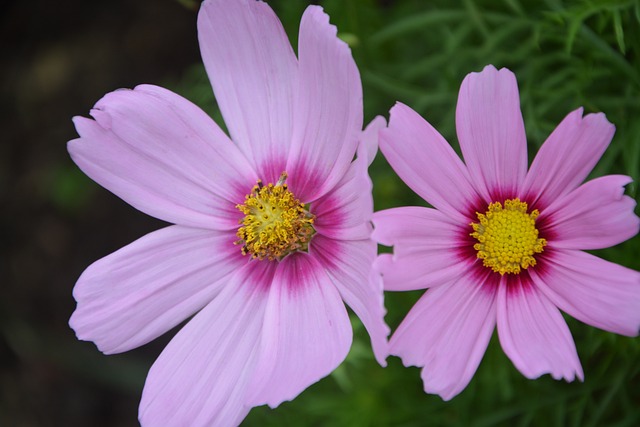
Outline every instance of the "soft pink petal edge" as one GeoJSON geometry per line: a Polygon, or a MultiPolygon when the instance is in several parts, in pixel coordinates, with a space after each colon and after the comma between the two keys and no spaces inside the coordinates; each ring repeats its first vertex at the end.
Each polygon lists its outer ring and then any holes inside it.
{"type": "Polygon", "coordinates": [[[548,218],[548,231],[553,233],[553,239],[549,243],[550,247],[558,248],[591,250],[605,248],[618,244],[631,238],[637,234],[640,228],[640,219],[634,213],[636,203],[634,199],[624,195],[624,186],[632,181],[630,177],[619,175],[610,175],[594,179],[582,185],[575,190],[558,199],[542,212],[539,221],[543,221],[548,218]]]}
{"type": "Polygon", "coordinates": [[[254,375],[248,389],[247,402],[252,405],[268,404],[272,408],[287,400],[291,400],[308,387],[330,373],[345,359],[352,342],[352,329],[346,309],[338,292],[322,267],[312,256],[304,253],[296,253],[285,258],[278,264],[266,305],[263,328],[254,375]]]}
{"type": "Polygon", "coordinates": [[[383,276],[385,291],[405,291],[429,288],[449,283],[468,273],[474,260],[470,260],[464,249],[468,243],[460,239],[466,232],[445,214],[434,209],[419,207],[400,207],[376,212],[373,217],[374,229],[372,238],[382,245],[393,246],[393,254],[382,254],[375,260],[375,267],[383,276]]]}
{"type": "Polygon", "coordinates": [[[496,320],[495,299],[495,286],[484,284],[486,277],[479,281],[474,277],[466,276],[450,286],[431,289],[427,291],[409,312],[390,340],[390,353],[401,357],[405,366],[423,367],[421,375],[425,392],[439,395],[445,400],[449,400],[461,392],[468,385],[477,369],[486,349],[494,329],[496,320]]]}
{"type": "Polygon", "coordinates": [[[353,240],[368,239],[372,233],[371,218],[373,212],[372,185],[366,169],[365,159],[356,159],[342,178],[333,189],[317,201],[311,204],[311,213],[315,214],[314,228],[318,233],[335,239],[346,240],[353,240]]]}
{"type": "Polygon", "coordinates": [[[466,167],[448,143],[434,128],[411,108],[401,103],[396,103],[390,111],[389,127],[380,131],[380,149],[396,173],[410,188],[434,207],[448,215],[454,220],[463,223],[468,222],[470,213],[468,207],[477,205],[479,197],[471,183],[466,167]]]}
{"type": "Polygon", "coordinates": [[[545,269],[539,273],[532,271],[532,278],[537,287],[558,307],[575,318],[592,326],[612,332],[628,336],[638,336],[640,329],[640,272],[604,260],[582,251],[556,250],[544,260],[545,269]]]}
{"type": "Polygon", "coordinates": [[[78,305],[70,320],[70,325],[80,339],[94,342],[103,353],[110,354],[124,352],[147,343],[169,330],[199,310],[212,300],[226,283],[229,274],[247,263],[233,245],[234,233],[189,228],[178,226],[170,226],[147,235],[89,266],[77,281],[73,293],[78,305]]]}
{"type": "Polygon", "coordinates": [[[362,87],[359,73],[348,45],[337,37],[337,28],[329,23],[329,18],[319,6],[309,6],[302,16],[299,38],[299,77],[294,106],[292,142],[286,169],[289,175],[290,188],[303,202],[308,203],[322,196],[332,189],[345,173],[355,154],[362,129],[363,121],[362,87]]]}
{"type": "Polygon", "coordinates": [[[527,145],[524,124],[520,108],[520,100],[516,77],[510,70],[503,68],[499,70],[490,64],[479,73],[469,73],[461,84],[456,111],[456,127],[462,153],[472,181],[486,203],[515,196],[527,173],[527,145]]]}
{"type": "Polygon", "coordinates": [[[375,272],[372,266],[377,250],[376,244],[371,240],[349,241],[340,241],[327,238],[323,236],[317,236],[312,243],[310,250],[312,255],[317,257],[320,263],[326,271],[345,302],[351,308],[361,321],[369,334],[373,351],[376,359],[381,366],[386,366],[386,359],[389,353],[387,340],[390,330],[383,319],[386,313],[384,305],[384,296],[381,278],[379,273],[375,272]]]}
{"type": "Polygon", "coordinates": [[[387,123],[385,118],[381,116],[376,116],[366,127],[362,132],[361,135],[357,151],[358,158],[365,159],[368,166],[373,162],[377,154],[379,146],[379,132],[386,127],[387,123]]]}
{"type": "Polygon", "coordinates": [[[603,113],[589,114],[583,117],[583,109],[579,108],[567,115],[551,134],[541,147],[533,161],[520,192],[520,198],[542,210],[554,201],[578,187],[588,176],[610,143],[615,132],[615,127],[608,121],[603,113]]]}
{"type": "Polygon", "coordinates": [[[202,57],[214,91],[215,96],[233,140],[245,154],[264,182],[275,182],[284,170],[290,145],[293,126],[293,100],[297,89],[298,69],[297,60],[281,23],[271,8],[264,2],[252,0],[207,0],[202,4],[198,18],[198,34],[202,57]]]}
{"type": "Polygon", "coordinates": [[[576,378],[583,380],[583,372],[570,331],[561,314],[551,301],[534,286],[529,279],[518,278],[506,284],[506,277],[498,288],[497,303],[497,325],[499,340],[504,351],[520,372],[529,379],[535,379],[548,372],[555,379],[563,378],[567,381],[572,381],[576,378]]]}
{"type": "Polygon", "coordinates": [[[205,113],[187,100],[165,89],[144,84],[132,90],[119,90],[105,95],[91,112],[95,120],[79,117],[73,118],[80,138],[68,142],[68,150],[73,160],[89,177],[139,210],[163,220],[181,225],[226,230],[236,227],[240,213],[233,207],[242,201],[248,189],[257,178],[254,171],[237,148],[205,113]]]}
{"type": "Polygon", "coordinates": [[[311,212],[317,216],[313,226],[317,232],[331,238],[342,240],[350,240],[369,239],[371,234],[371,217],[373,212],[372,183],[367,171],[367,167],[373,160],[377,151],[378,143],[378,133],[386,124],[385,119],[378,115],[361,134],[357,158],[349,167],[346,173],[333,189],[311,205],[311,212]]]}
{"type": "Polygon", "coordinates": [[[249,385],[254,376],[268,295],[265,291],[273,279],[274,270],[273,263],[248,263],[231,278],[220,294],[189,321],[176,335],[167,346],[153,365],[147,377],[140,404],[139,417],[142,426],[186,426],[239,425],[251,408],[246,399],[249,385]]]}

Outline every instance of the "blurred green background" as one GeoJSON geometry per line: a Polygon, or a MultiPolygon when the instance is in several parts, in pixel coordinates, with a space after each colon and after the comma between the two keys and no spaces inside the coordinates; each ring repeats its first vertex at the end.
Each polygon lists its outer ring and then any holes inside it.
{"type": "MultiPolygon", "coordinates": [[[[78,342],[66,323],[75,306],[70,292],[78,276],[90,263],[164,224],[134,210],[84,176],[67,157],[64,143],[76,136],[70,118],[85,114],[105,92],[142,83],[160,84],[196,102],[222,124],[198,51],[195,21],[199,2],[192,0],[123,0],[104,2],[34,0],[6,2],[0,8],[2,141],[0,148],[1,243],[0,350],[0,426],[137,426],[137,406],[147,371],[174,331],[142,348],[121,355],[104,356],[90,343],[78,342]]],[[[569,112],[583,105],[587,113],[601,111],[617,126],[616,137],[591,176],[619,173],[635,178],[626,192],[638,200],[637,181],[640,177],[640,1],[504,0],[500,1],[319,0],[351,47],[363,80],[366,122],[381,113],[384,117],[397,99],[417,110],[455,146],[454,114],[459,86],[467,72],[479,71],[487,64],[510,68],[517,75],[531,158],[558,122],[569,112]]],[[[599,331],[567,317],[584,370],[585,382],[565,383],[546,377],[528,381],[511,365],[494,337],[470,386],[450,402],[423,393],[418,368],[406,368],[393,356],[385,370],[374,362],[365,330],[354,317],[355,341],[347,360],[334,373],[275,410],[264,407],[253,409],[243,426],[640,426],[640,340],[599,331]]],[[[371,168],[376,210],[397,206],[425,204],[396,177],[380,154],[371,168]]],[[[300,16],[309,2],[300,0],[271,1],[295,46],[300,16]]],[[[616,247],[596,252],[600,257],[640,270],[640,236],[616,247]]],[[[386,293],[387,321],[393,330],[421,293],[386,293]]]]}

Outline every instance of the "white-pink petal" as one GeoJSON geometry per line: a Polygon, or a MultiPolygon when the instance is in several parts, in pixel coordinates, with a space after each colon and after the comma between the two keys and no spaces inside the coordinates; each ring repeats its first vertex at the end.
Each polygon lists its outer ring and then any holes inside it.
{"type": "Polygon", "coordinates": [[[346,171],[355,154],[363,123],[362,87],[359,73],[347,44],[336,37],[337,31],[335,26],[329,24],[329,17],[317,6],[309,6],[304,13],[300,24],[299,45],[299,76],[297,94],[294,102],[293,129],[293,137],[286,170],[290,177],[289,181],[292,191],[304,202],[310,202],[320,197],[336,185],[346,171]]]}
{"type": "Polygon", "coordinates": [[[376,116],[366,127],[361,134],[357,152],[358,158],[365,158],[368,165],[372,163],[375,158],[378,151],[379,143],[379,132],[386,127],[387,123],[384,117],[380,116],[376,116]]]}
{"type": "Polygon", "coordinates": [[[479,73],[469,73],[461,84],[456,112],[456,127],[461,149],[471,178],[487,203],[514,196],[525,177],[527,169],[527,145],[524,124],[520,108],[519,92],[515,75],[509,70],[504,68],[499,70],[489,64],[479,73]]]}
{"type": "Polygon", "coordinates": [[[143,345],[169,330],[199,310],[213,299],[227,282],[229,274],[247,263],[233,243],[236,239],[234,233],[189,228],[178,226],[170,226],[147,235],[89,266],[78,280],[73,293],[78,305],[69,322],[80,340],[93,341],[103,353],[109,354],[123,352],[143,345]]]}
{"type": "Polygon", "coordinates": [[[255,370],[255,375],[249,387],[248,403],[252,405],[267,404],[272,407],[277,407],[282,401],[291,400],[308,387],[333,371],[345,358],[351,345],[352,331],[348,315],[339,293],[324,270],[314,258],[305,253],[298,252],[283,259],[279,264],[269,293],[264,320],[263,333],[259,343],[259,354],[255,370]]]}
{"type": "Polygon", "coordinates": [[[254,374],[268,293],[268,287],[274,272],[273,263],[249,263],[234,276],[218,296],[187,323],[170,342],[153,365],[147,377],[139,409],[139,419],[143,427],[216,426],[233,426],[239,424],[253,406],[246,402],[247,391],[254,374]]]}
{"type": "Polygon", "coordinates": [[[340,241],[327,238],[319,235],[315,237],[310,247],[311,255],[317,258],[330,277],[346,303],[355,313],[364,325],[369,334],[373,351],[376,359],[382,366],[386,366],[386,358],[388,354],[388,348],[387,337],[390,331],[384,320],[385,312],[383,290],[381,276],[371,268],[377,252],[377,245],[372,240],[346,241],[340,241]]]}
{"type": "Polygon", "coordinates": [[[470,206],[475,206],[479,200],[479,196],[472,185],[466,168],[456,153],[442,136],[416,112],[402,103],[398,103],[391,109],[388,128],[380,131],[380,149],[394,170],[409,187],[434,207],[451,217],[455,221],[466,223],[474,212],[469,212],[470,206]]]}
{"type": "Polygon", "coordinates": [[[293,101],[298,79],[297,60],[284,30],[278,18],[266,3],[253,0],[215,0],[203,2],[198,18],[198,34],[203,61],[213,87],[215,96],[232,138],[247,156],[263,181],[275,183],[285,167],[290,144],[293,125],[293,101]]]}
{"type": "Polygon", "coordinates": [[[405,366],[414,366],[423,367],[421,375],[425,392],[439,395],[445,400],[449,400],[461,392],[468,384],[476,371],[485,351],[495,326],[495,285],[486,282],[487,276],[481,277],[463,277],[451,286],[434,288],[427,291],[409,312],[390,340],[390,354],[400,356],[405,366]]]}
{"type": "Polygon", "coordinates": [[[141,211],[166,221],[182,225],[215,229],[231,229],[236,227],[240,214],[234,205],[242,202],[246,193],[257,180],[255,172],[237,148],[205,113],[184,98],[164,89],[151,86],[139,86],[134,90],[119,90],[105,95],[91,112],[96,121],[80,117],[73,118],[80,138],[68,142],[68,150],[75,163],[92,179],[141,211]]]}
{"type": "Polygon", "coordinates": [[[423,289],[449,283],[470,272],[474,259],[469,257],[465,250],[467,243],[462,238],[469,233],[452,221],[448,216],[437,210],[423,207],[402,207],[375,212],[373,217],[374,231],[371,238],[382,244],[393,247],[393,255],[383,253],[375,261],[376,269],[383,275],[385,290],[400,291],[423,289]]]}
{"type": "Polygon", "coordinates": [[[328,237],[343,240],[350,240],[369,239],[372,231],[371,220],[373,212],[372,183],[367,172],[366,158],[358,158],[350,166],[346,173],[333,189],[311,205],[311,212],[316,215],[314,227],[317,232],[328,237]]]}
{"type": "Polygon", "coordinates": [[[612,332],[629,336],[637,336],[640,332],[640,273],[581,251],[558,250],[544,260],[544,270],[539,274],[533,271],[531,277],[537,287],[558,307],[575,318],[592,326],[612,332]]]}
{"type": "Polygon", "coordinates": [[[539,221],[548,218],[549,227],[548,231],[552,233],[553,238],[549,240],[549,246],[556,248],[591,250],[605,248],[618,244],[636,235],[640,227],[640,219],[634,213],[636,203],[634,199],[624,195],[624,186],[632,181],[630,177],[619,175],[611,175],[591,180],[568,194],[552,202],[550,206],[542,211],[539,221]]]}
{"type": "Polygon", "coordinates": [[[573,340],[567,325],[558,309],[529,281],[523,283],[520,277],[506,283],[505,276],[498,289],[497,304],[497,325],[499,340],[504,351],[520,372],[529,379],[535,379],[548,372],[555,379],[563,378],[567,381],[572,381],[576,378],[583,380],[583,373],[573,340]]]}
{"type": "Polygon", "coordinates": [[[533,161],[519,195],[521,199],[528,201],[530,205],[537,203],[537,207],[544,207],[578,187],[588,176],[608,146],[615,132],[615,127],[608,121],[603,113],[589,114],[583,117],[583,109],[579,108],[567,115],[551,134],[541,147],[533,161]]]}
{"type": "Polygon", "coordinates": [[[371,222],[371,217],[373,213],[372,184],[367,169],[378,151],[378,133],[386,125],[386,121],[381,116],[377,116],[361,134],[358,150],[358,157],[349,167],[346,173],[332,190],[312,204],[311,211],[317,216],[313,226],[319,233],[335,239],[348,240],[369,239],[372,231],[371,222]]]}

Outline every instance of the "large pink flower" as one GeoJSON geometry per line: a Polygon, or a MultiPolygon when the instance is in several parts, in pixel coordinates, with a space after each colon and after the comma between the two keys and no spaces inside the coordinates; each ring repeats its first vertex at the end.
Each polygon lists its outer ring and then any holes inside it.
{"type": "Polygon", "coordinates": [[[197,21],[203,59],[231,137],[227,136],[204,112],[182,97],[159,87],[146,85],[107,94],[91,112],[93,119],[74,118],[80,138],[69,142],[68,149],[75,163],[91,178],[139,210],[174,224],[145,236],[88,267],[73,290],[78,305],[69,322],[80,339],[93,341],[106,354],[122,352],[145,344],[192,316],[159,356],[147,378],[140,407],[140,422],[148,426],[238,425],[252,406],[266,404],[275,407],[331,372],[347,356],[353,335],[345,303],[359,316],[370,333],[376,358],[385,365],[387,328],[383,320],[382,285],[370,285],[370,267],[376,255],[376,244],[370,239],[372,210],[371,185],[367,172],[370,155],[365,147],[354,162],[359,140],[375,139],[385,120],[378,119],[363,133],[361,80],[348,46],[336,37],[336,31],[320,7],[309,6],[301,20],[297,59],[279,21],[267,4],[253,0],[205,0],[197,21]]]}
{"type": "Polygon", "coordinates": [[[516,80],[512,72],[488,66],[480,73],[469,74],[461,85],[456,114],[457,132],[465,164],[431,125],[406,105],[398,104],[392,108],[389,127],[380,133],[381,150],[399,176],[434,208],[406,207],[377,212],[374,216],[374,239],[394,247],[394,255],[384,254],[375,261],[383,276],[386,290],[399,291],[429,288],[404,319],[390,340],[390,353],[401,357],[405,365],[421,366],[425,391],[450,399],[464,389],[476,371],[496,324],[500,343],[517,368],[529,379],[546,373],[569,381],[584,377],[572,337],[559,309],[590,325],[624,335],[637,336],[640,325],[640,274],[582,251],[612,246],[636,235],[640,220],[632,213],[636,202],[622,193],[631,178],[617,175],[597,178],[581,185],[611,141],[615,129],[601,113],[582,116],[582,108],[570,113],[550,135],[527,172],[527,148],[516,80]]]}

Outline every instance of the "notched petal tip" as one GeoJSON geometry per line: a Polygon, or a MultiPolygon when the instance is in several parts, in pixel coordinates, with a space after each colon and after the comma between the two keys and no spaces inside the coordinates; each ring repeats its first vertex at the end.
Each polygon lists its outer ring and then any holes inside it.
{"type": "Polygon", "coordinates": [[[498,335],[502,348],[518,370],[527,378],[534,379],[549,373],[555,380],[564,379],[568,382],[573,381],[576,377],[582,379],[584,375],[573,339],[566,323],[557,307],[531,282],[523,280],[511,283],[508,291],[503,285],[498,288],[497,315],[498,335]]]}
{"type": "Polygon", "coordinates": [[[96,124],[95,120],[82,116],[75,116],[71,119],[80,138],[75,139],[68,142],[70,142],[78,140],[84,138],[88,134],[92,132],[96,124]]]}
{"type": "Polygon", "coordinates": [[[255,371],[256,375],[250,384],[245,402],[251,406],[265,404],[273,408],[285,401],[291,400],[312,384],[331,373],[346,357],[352,342],[352,329],[346,309],[338,290],[333,285],[329,276],[313,256],[295,254],[283,260],[278,267],[268,295],[255,371]]]}
{"type": "Polygon", "coordinates": [[[393,121],[394,116],[396,116],[402,114],[406,112],[413,112],[413,110],[407,105],[399,101],[396,101],[396,102],[389,111],[390,117],[388,125],[390,127],[393,121]]]}
{"type": "Polygon", "coordinates": [[[347,48],[349,48],[348,44],[342,40],[337,37],[338,30],[336,26],[330,23],[330,19],[329,15],[325,12],[322,6],[316,5],[309,5],[305,10],[301,19],[301,28],[306,22],[306,20],[311,20],[315,21],[318,25],[324,28],[330,38],[334,39],[339,44],[343,45],[347,48]]]}
{"type": "Polygon", "coordinates": [[[583,122],[589,127],[592,132],[600,132],[611,140],[612,139],[616,129],[615,125],[608,120],[604,112],[599,112],[589,113],[584,116],[584,109],[585,108],[581,107],[574,111],[578,116],[578,123],[583,122]]]}
{"type": "Polygon", "coordinates": [[[495,327],[495,291],[493,286],[484,286],[475,279],[464,278],[448,286],[437,287],[430,290],[419,299],[394,333],[390,340],[391,354],[400,356],[406,366],[411,365],[424,367],[421,374],[425,392],[439,394],[443,399],[447,400],[463,391],[472,378],[484,354],[495,327]]]}
{"type": "MultiPolygon", "coordinates": [[[[352,70],[359,74],[359,72],[352,57],[351,48],[348,43],[338,37],[338,30],[336,26],[330,22],[330,17],[321,6],[315,5],[310,5],[304,12],[300,22],[299,47],[299,56],[309,54],[309,52],[305,52],[302,46],[302,42],[303,34],[309,35],[317,40],[313,45],[308,43],[307,49],[311,48],[316,49],[321,47],[325,49],[333,49],[334,45],[338,47],[337,52],[340,55],[339,60],[346,61],[353,63],[352,70]]],[[[310,52],[316,54],[318,52],[310,52]]]]}
{"type": "Polygon", "coordinates": [[[91,333],[92,327],[91,323],[76,309],[72,314],[68,322],[69,327],[73,330],[77,339],[81,341],[93,343],[98,350],[105,355],[109,355],[118,354],[128,350],[128,349],[111,348],[106,342],[101,339],[98,339],[91,333]]]}
{"type": "MultiPolygon", "coordinates": [[[[472,73],[475,74],[485,73],[494,72],[494,73],[499,72],[499,70],[492,64],[487,64],[480,73],[472,73]]],[[[504,70],[510,72],[509,70],[505,68],[501,68],[500,71],[504,70]]]]}
{"type": "Polygon", "coordinates": [[[110,130],[112,126],[112,119],[111,115],[107,112],[98,107],[91,110],[90,114],[101,127],[106,130],[110,130]]]}
{"type": "Polygon", "coordinates": [[[487,64],[481,71],[468,73],[463,80],[460,88],[473,84],[483,84],[485,80],[492,79],[501,79],[504,81],[498,81],[499,84],[517,84],[517,80],[515,74],[507,68],[503,68],[497,69],[493,64],[487,64]]]}
{"type": "Polygon", "coordinates": [[[363,125],[362,94],[362,86],[359,72],[347,44],[336,37],[337,29],[329,23],[327,15],[318,7],[309,7],[301,19],[298,46],[300,79],[298,83],[298,91],[294,103],[292,141],[287,160],[287,170],[290,174],[290,185],[303,200],[312,201],[324,195],[337,183],[347,170],[356,152],[363,125]]]}
{"type": "Polygon", "coordinates": [[[615,132],[615,126],[607,120],[604,113],[592,113],[583,116],[585,110],[581,107],[568,114],[556,127],[539,149],[532,163],[520,192],[521,196],[534,201],[541,208],[549,205],[562,196],[574,190],[584,181],[600,159],[611,142],[615,132]]]}

